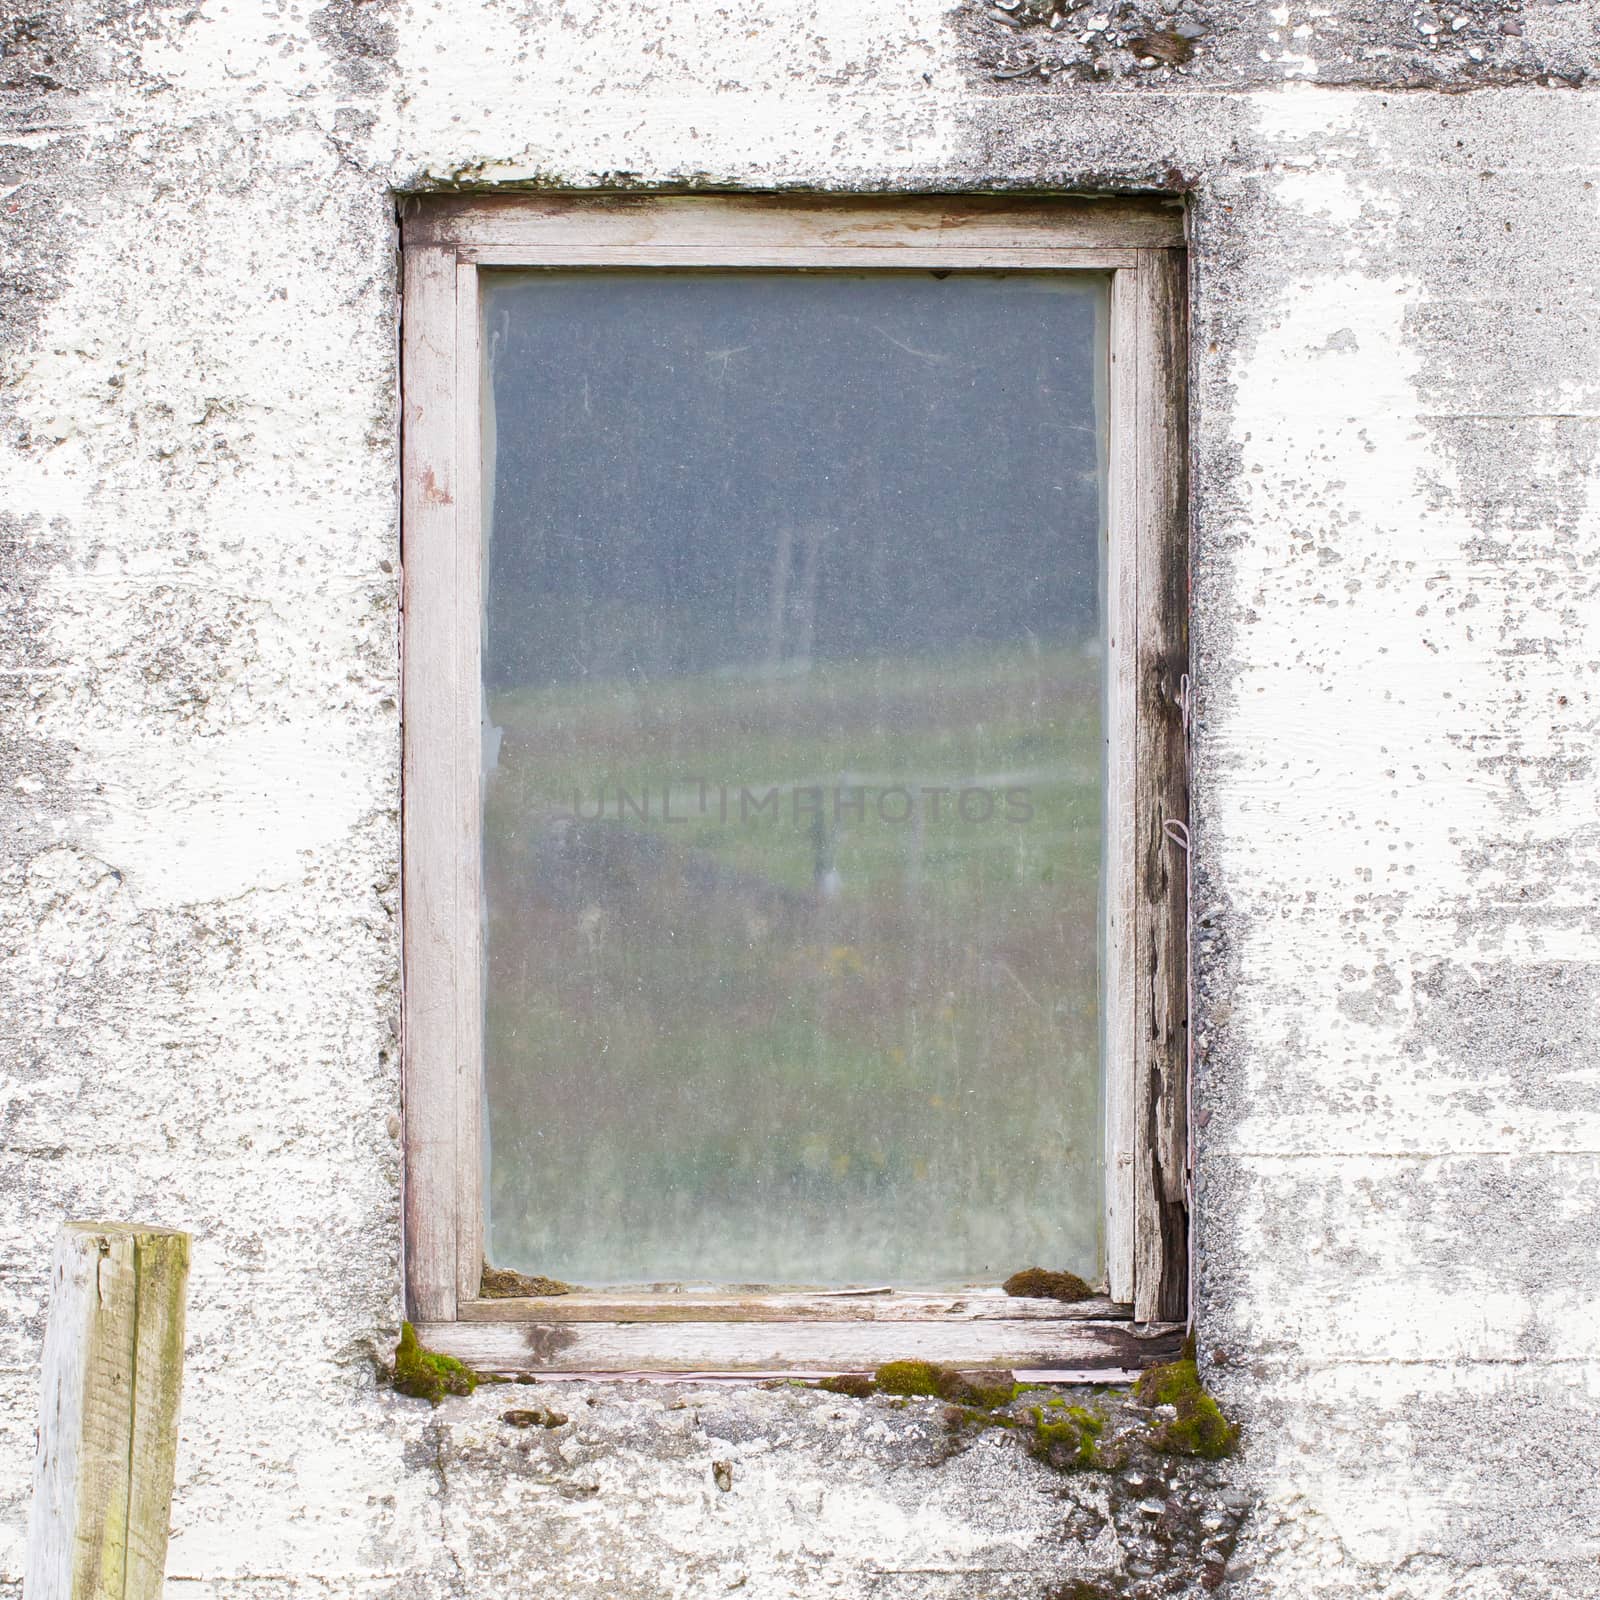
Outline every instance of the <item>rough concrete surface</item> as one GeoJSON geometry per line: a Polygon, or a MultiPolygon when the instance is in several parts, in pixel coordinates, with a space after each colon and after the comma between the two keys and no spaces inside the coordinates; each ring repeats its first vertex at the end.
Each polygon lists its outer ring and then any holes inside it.
{"type": "Polygon", "coordinates": [[[766,8],[541,0],[42,0],[0,18],[0,419],[5,479],[0,936],[5,1168],[0,1190],[0,1586],[19,1588],[50,1238],[63,1215],[146,1219],[194,1230],[190,1351],[169,1571],[176,1596],[1043,1596],[1220,1578],[1177,1545],[1141,1574],[1138,1523],[1088,1478],[1065,1480],[997,1434],[949,1451],[932,1409],[756,1389],[539,1390],[579,1419],[566,1430],[505,1430],[498,1389],[432,1411],[379,1389],[373,1363],[398,1326],[396,193],[458,182],[832,188],[1160,188],[1189,194],[1192,248],[1198,1310],[1202,1371],[1244,1430],[1238,1459],[1162,1491],[1243,1515],[1221,1592],[1286,1600],[1479,1600],[1600,1595],[1600,1284],[1596,736],[1600,633],[1597,7],[1588,0],[1410,5],[969,4],[950,11],[879,0],[792,0],[766,8]]]}

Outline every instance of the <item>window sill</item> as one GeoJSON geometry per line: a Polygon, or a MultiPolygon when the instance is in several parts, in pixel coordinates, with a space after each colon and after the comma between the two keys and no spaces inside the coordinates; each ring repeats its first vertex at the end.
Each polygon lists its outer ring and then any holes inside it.
{"type": "Polygon", "coordinates": [[[1118,1381],[1176,1355],[1185,1330],[1180,1323],[1134,1323],[1130,1307],[1102,1299],[1073,1303],[1010,1297],[995,1289],[951,1294],[895,1292],[835,1294],[656,1294],[588,1293],[546,1298],[469,1300],[461,1303],[459,1321],[420,1324],[422,1342],[481,1371],[518,1374],[606,1376],[694,1375],[757,1378],[869,1372],[884,1362],[911,1357],[951,1366],[1008,1368],[1038,1379],[1118,1381]]]}

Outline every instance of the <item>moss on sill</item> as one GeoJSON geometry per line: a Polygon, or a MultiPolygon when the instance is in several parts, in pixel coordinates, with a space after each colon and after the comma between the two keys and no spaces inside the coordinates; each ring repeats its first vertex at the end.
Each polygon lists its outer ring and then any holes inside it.
{"type": "Polygon", "coordinates": [[[474,1392],[480,1380],[478,1374],[457,1359],[428,1349],[421,1344],[411,1323],[407,1321],[402,1324],[400,1339],[394,1355],[391,1382],[397,1392],[414,1398],[423,1399],[436,1406],[448,1395],[466,1396],[474,1392]]]}
{"type": "MultiPolygon", "coordinates": [[[[883,1396],[898,1408],[919,1397],[946,1401],[945,1423],[954,1435],[999,1428],[1023,1435],[1030,1455],[1058,1471],[1117,1470],[1126,1464],[1132,1439],[1125,1424],[1106,1442],[1107,1418],[1099,1408],[1072,1404],[1063,1396],[1051,1395],[1020,1414],[1013,1408],[1021,1396],[1038,1386],[1019,1384],[1008,1371],[961,1371],[924,1360],[909,1359],[885,1363],[872,1374],[844,1374],[817,1382],[817,1389],[855,1399],[883,1396]]],[[[1147,1369],[1134,1384],[1135,1413],[1148,1419],[1133,1426],[1146,1448],[1165,1454],[1217,1460],[1232,1453],[1239,1434],[1200,1382],[1191,1343],[1175,1361],[1147,1369]]]]}
{"type": "Polygon", "coordinates": [[[1101,1467],[1099,1441],[1105,1427],[1105,1418],[1089,1408],[1062,1403],[1048,1408],[1039,1406],[1031,1407],[1032,1433],[1028,1443],[1029,1453],[1058,1471],[1082,1471],[1101,1467]]]}
{"type": "Polygon", "coordinates": [[[1007,1278],[1002,1286],[1007,1296],[1051,1299],[1068,1303],[1073,1303],[1093,1298],[1096,1292],[1084,1279],[1073,1273],[1064,1271],[1051,1271],[1037,1266],[1018,1271],[1007,1278]]]}
{"type": "Polygon", "coordinates": [[[876,1394],[905,1398],[934,1397],[962,1406],[991,1409],[1009,1404],[1022,1391],[1009,1372],[997,1370],[959,1370],[924,1360],[901,1360],[884,1364],[870,1377],[863,1374],[845,1374],[822,1380],[816,1386],[826,1391],[860,1399],[876,1394]]]}
{"type": "Polygon", "coordinates": [[[1136,1399],[1155,1410],[1149,1429],[1150,1445],[1164,1453],[1216,1460],[1230,1455],[1237,1441],[1238,1429],[1226,1419],[1216,1402],[1200,1381],[1191,1340],[1177,1361],[1145,1369],[1135,1384],[1136,1399]]]}
{"type": "Polygon", "coordinates": [[[1058,1471],[1069,1472],[1112,1467],[1121,1463],[1102,1459],[1099,1441],[1107,1423],[1098,1411],[1052,1396],[1019,1416],[1011,1409],[1021,1396],[1039,1387],[1017,1383],[1008,1371],[961,1371],[923,1360],[902,1360],[881,1365],[873,1375],[846,1374],[820,1381],[818,1389],[860,1400],[880,1394],[899,1407],[914,1398],[938,1398],[947,1402],[944,1418],[947,1429],[957,1435],[998,1429],[1023,1435],[1031,1456],[1058,1471]]]}
{"type": "Polygon", "coordinates": [[[485,1261],[482,1266],[480,1280],[480,1295],[484,1298],[552,1297],[578,1292],[576,1286],[542,1275],[526,1275],[512,1269],[498,1268],[485,1261]]]}

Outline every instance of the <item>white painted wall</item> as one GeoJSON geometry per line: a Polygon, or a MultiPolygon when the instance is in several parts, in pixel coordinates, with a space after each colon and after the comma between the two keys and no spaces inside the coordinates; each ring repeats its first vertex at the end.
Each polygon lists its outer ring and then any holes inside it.
{"type": "Polygon", "coordinates": [[[1473,3],[1433,15],[1338,5],[1213,9],[1186,71],[1139,68],[1077,14],[1056,33],[873,0],[796,0],[762,10],[465,0],[119,6],[67,0],[8,36],[3,150],[5,586],[0,901],[6,1179],[0,1189],[0,1585],[19,1583],[50,1237],[60,1216],[140,1217],[194,1230],[190,1366],[169,1570],[173,1593],[200,1597],[528,1595],[1045,1595],[1082,1570],[1137,1590],[1137,1545],[1094,1485],[1067,1486],[995,1437],[948,1459],[936,1418],[785,1392],[562,1391],[570,1433],[507,1439],[493,1394],[432,1412],[377,1389],[371,1364],[398,1321],[396,280],[391,192],[448,181],[913,187],[1176,186],[1193,194],[1196,768],[1200,1311],[1205,1372],[1247,1433],[1225,1489],[1249,1513],[1233,1566],[1239,1594],[1454,1599],[1600,1593],[1599,1323],[1596,819],[1600,166],[1591,3],[1473,3]],[[716,1490],[710,1460],[736,1461],[734,1490],[716,1490]],[[1028,59],[1062,70],[1001,79],[1028,59]]]}

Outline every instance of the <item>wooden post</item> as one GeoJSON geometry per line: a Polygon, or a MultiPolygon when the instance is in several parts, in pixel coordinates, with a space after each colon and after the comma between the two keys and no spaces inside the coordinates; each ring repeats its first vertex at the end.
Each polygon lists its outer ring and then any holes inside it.
{"type": "Polygon", "coordinates": [[[163,1588],[183,1357],[189,1236],[181,1232],[113,1223],[67,1223],[57,1240],[43,1358],[40,1422],[23,1600],[159,1600],[163,1588]]]}

